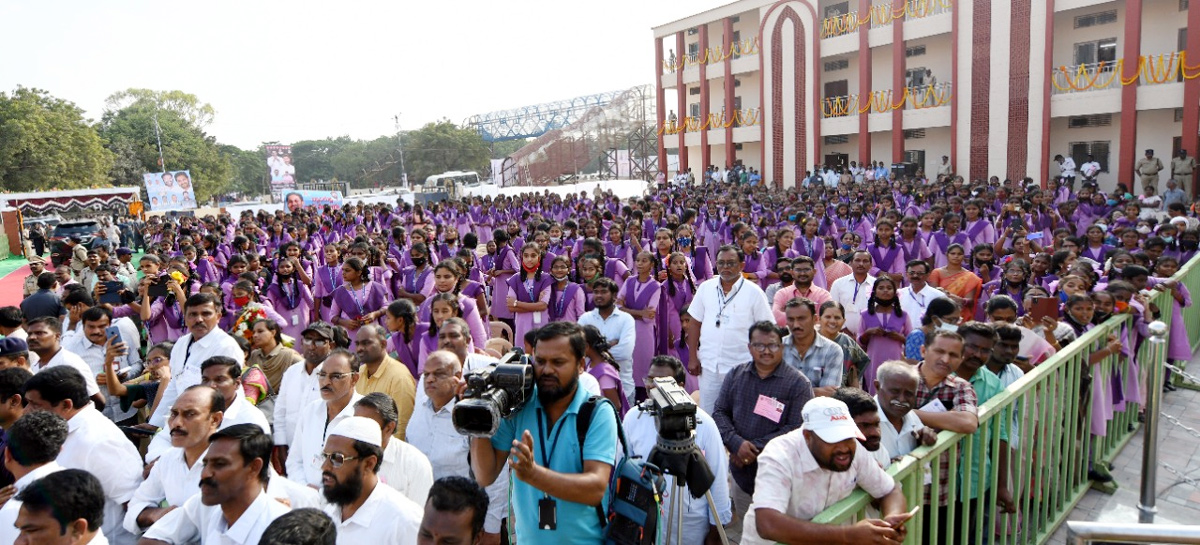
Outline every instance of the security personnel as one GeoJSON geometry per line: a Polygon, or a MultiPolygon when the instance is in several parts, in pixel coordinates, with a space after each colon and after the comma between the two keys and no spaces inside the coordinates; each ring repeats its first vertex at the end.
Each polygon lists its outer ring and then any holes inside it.
{"type": "Polygon", "coordinates": [[[1135,171],[1139,176],[1144,188],[1153,186],[1157,193],[1158,173],[1165,167],[1159,158],[1155,158],[1153,149],[1147,149],[1145,153],[1145,157],[1138,161],[1135,166],[1135,171]]]}
{"type": "Polygon", "coordinates": [[[1176,183],[1178,188],[1186,192],[1196,166],[1195,159],[1187,155],[1187,150],[1181,149],[1176,157],[1172,159],[1171,166],[1171,174],[1172,178],[1176,183]]]}
{"type": "Polygon", "coordinates": [[[23,297],[27,297],[38,291],[37,282],[38,276],[45,271],[45,266],[46,260],[42,257],[37,255],[28,257],[28,261],[31,274],[24,279],[23,292],[23,297]]]}

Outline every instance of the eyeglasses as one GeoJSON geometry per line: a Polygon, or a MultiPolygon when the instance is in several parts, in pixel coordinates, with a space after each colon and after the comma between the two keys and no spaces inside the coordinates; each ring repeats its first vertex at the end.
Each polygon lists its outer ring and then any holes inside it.
{"type": "Polygon", "coordinates": [[[325,380],[336,381],[357,374],[352,372],[350,373],[328,373],[321,371],[315,374],[321,380],[325,380]]]}
{"type": "Polygon", "coordinates": [[[767,351],[774,352],[779,350],[782,348],[782,344],[778,343],[751,343],[750,347],[756,351],[767,351]]]}
{"type": "Polygon", "coordinates": [[[324,346],[330,342],[326,339],[314,339],[304,338],[302,342],[304,345],[311,346],[318,346],[316,347],[324,346]]]}
{"type": "Polygon", "coordinates": [[[352,456],[347,456],[339,452],[329,453],[324,452],[314,456],[314,465],[321,466],[327,461],[329,462],[332,467],[336,469],[342,467],[345,462],[353,460],[360,459],[360,457],[352,456]]]}

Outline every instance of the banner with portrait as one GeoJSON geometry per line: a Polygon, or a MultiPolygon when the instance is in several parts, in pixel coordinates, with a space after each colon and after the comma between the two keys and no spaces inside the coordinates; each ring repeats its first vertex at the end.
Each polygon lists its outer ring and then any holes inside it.
{"type": "Polygon", "coordinates": [[[296,185],[295,168],[292,162],[292,147],[288,145],[265,145],[269,178],[273,197],[278,200],[285,191],[293,190],[296,185]]]}
{"type": "Polygon", "coordinates": [[[165,211],[193,209],[197,207],[192,178],[188,170],[173,171],[152,173],[145,173],[143,176],[147,191],[149,211],[165,211]]]}
{"type": "Polygon", "coordinates": [[[302,207],[314,206],[320,209],[327,205],[336,208],[340,208],[343,204],[343,197],[341,191],[297,190],[289,190],[284,197],[284,204],[288,212],[294,211],[302,207]]]}

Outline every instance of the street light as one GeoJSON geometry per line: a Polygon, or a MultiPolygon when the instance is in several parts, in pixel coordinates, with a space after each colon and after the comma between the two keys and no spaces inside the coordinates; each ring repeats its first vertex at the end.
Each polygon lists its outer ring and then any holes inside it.
{"type": "Polygon", "coordinates": [[[402,187],[408,187],[407,178],[404,163],[404,152],[402,142],[402,133],[400,127],[400,115],[399,113],[394,116],[394,120],[397,133],[399,157],[400,161],[400,169],[401,183],[402,187]]]}

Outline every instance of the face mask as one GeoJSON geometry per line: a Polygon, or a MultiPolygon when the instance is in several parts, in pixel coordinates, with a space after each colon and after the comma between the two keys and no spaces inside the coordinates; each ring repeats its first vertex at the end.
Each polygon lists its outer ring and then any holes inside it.
{"type": "Polygon", "coordinates": [[[789,215],[788,218],[789,221],[795,221],[797,217],[797,215],[796,215],[792,214],[794,215],[789,215]]]}
{"type": "Polygon", "coordinates": [[[958,327],[957,325],[946,322],[941,322],[939,319],[939,323],[936,330],[957,333],[958,327]]]}
{"type": "Polygon", "coordinates": [[[1139,225],[1136,229],[1137,232],[1144,235],[1148,234],[1151,232],[1151,228],[1149,226],[1145,225],[1139,225]]]}
{"type": "Polygon", "coordinates": [[[1105,203],[1109,206],[1115,206],[1117,203],[1118,202],[1114,199],[1108,199],[1105,203]]]}
{"type": "Polygon", "coordinates": [[[245,296],[243,297],[234,297],[234,303],[240,307],[247,305],[250,301],[250,296],[245,296]]]}
{"type": "Polygon", "coordinates": [[[1181,240],[1180,244],[1184,249],[1189,250],[1196,250],[1200,245],[1200,241],[1190,240],[1181,240]]]}
{"type": "Polygon", "coordinates": [[[679,237],[676,241],[679,246],[690,246],[692,243],[692,237],[679,237]]]}
{"type": "Polygon", "coordinates": [[[794,279],[793,275],[784,273],[780,275],[780,279],[781,285],[785,285],[793,283],[794,279]]]}
{"type": "Polygon", "coordinates": [[[1125,193],[1123,198],[1127,200],[1132,199],[1133,195],[1130,193],[1125,193]]]}
{"type": "Polygon", "coordinates": [[[847,243],[842,243],[841,245],[841,249],[846,250],[847,250],[851,249],[851,245],[847,243]]]}
{"type": "Polygon", "coordinates": [[[1112,315],[1108,313],[1103,313],[1099,311],[1095,311],[1093,318],[1093,323],[1098,324],[1102,323],[1108,319],[1112,315]]]}
{"type": "Polygon", "coordinates": [[[552,277],[556,282],[560,282],[567,279],[568,275],[565,274],[560,276],[558,275],[552,275],[552,277]]]}
{"type": "Polygon", "coordinates": [[[1170,244],[1174,242],[1174,237],[1170,236],[1164,236],[1162,238],[1165,243],[1170,244]]]}
{"type": "Polygon", "coordinates": [[[550,237],[549,239],[551,244],[559,244],[561,241],[561,237],[550,237]]]}
{"type": "Polygon", "coordinates": [[[423,258],[417,258],[413,257],[412,260],[413,265],[417,267],[421,267],[425,265],[427,261],[427,259],[422,257],[423,258]]]}

